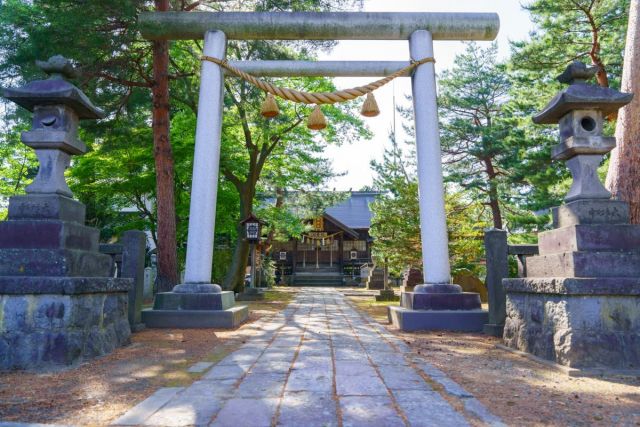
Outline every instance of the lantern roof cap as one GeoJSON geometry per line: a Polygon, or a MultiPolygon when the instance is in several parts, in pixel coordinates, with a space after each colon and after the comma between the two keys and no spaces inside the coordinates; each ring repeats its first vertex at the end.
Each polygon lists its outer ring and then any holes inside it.
{"type": "Polygon", "coordinates": [[[100,108],[96,107],[80,89],[65,79],[74,78],[79,74],[69,60],[57,54],[46,61],[35,61],[38,67],[50,76],[48,79],[32,81],[22,87],[16,88],[5,88],[3,96],[32,112],[37,105],[66,105],[75,111],[80,119],[100,119],[106,115],[100,108]]]}
{"type": "Polygon", "coordinates": [[[247,217],[239,223],[243,225],[250,222],[257,222],[263,225],[266,224],[266,223],[258,218],[252,213],[250,213],[247,217]]]}
{"type": "Polygon", "coordinates": [[[537,124],[551,124],[558,123],[562,117],[571,111],[580,109],[599,110],[605,115],[617,112],[617,110],[631,101],[634,95],[630,93],[624,93],[614,89],[586,82],[597,73],[597,67],[588,67],[580,61],[573,61],[557,79],[560,83],[568,83],[568,87],[560,91],[547,105],[544,109],[533,117],[533,122],[537,124]]]}

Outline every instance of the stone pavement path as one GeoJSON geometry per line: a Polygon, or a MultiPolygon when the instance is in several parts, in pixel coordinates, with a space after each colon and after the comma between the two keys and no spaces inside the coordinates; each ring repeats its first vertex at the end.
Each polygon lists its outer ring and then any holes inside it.
{"type": "Polygon", "coordinates": [[[382,326],[354,309],[337,290],[329,288],[304,288],[282,313],[249,326],[257,329],[255,337],[211,368],[202,378],[186,388],[163,388],[125,414],[113,425],[139,425],[172,426],[200,425],[241,427],[296,426],[466,426],[472,418],[477,424],[501,425],[500,420],[494,416],[476,399],[434,367],[413,356],[407,346],[382,326]],[[444,397],[447,393],[460,401],[464,411],[456,411],[444,397]]]}

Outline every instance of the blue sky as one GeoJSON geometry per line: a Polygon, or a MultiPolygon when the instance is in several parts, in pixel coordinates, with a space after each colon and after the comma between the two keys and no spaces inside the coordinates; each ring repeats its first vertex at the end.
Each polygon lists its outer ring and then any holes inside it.
{"type": "MultiPolygon", "coordinates": [[[[339,147],[330,146],[324,154],[331,160],[335,171],[349,173],[333,180],[327,187],[341,190],[358,189],[365,185],[372,185],[373,175],[369,165],[371,160],[381,158],[385,146],[389,144],[388,136],[393,120],[393,96],[395,92],[396,103],[400,104],[411,91],[409,78],[400,78],[375,92],[381,114],[374,119],[364,119],[375,135],[373,139],[339,147]]],[[[364,0],[364,11],[427,12],[494,12],[500,14],[500,29],[497,39],[501,58],[507,57],[509,52],[509,40],[519,40],[526,39],[533,26],[526,11],[522,10],[519,0],[452,0],[447,2],[440,0],[364,0]]],[[[409,60],[408,42],[403,41],[341,41],[331,53],[321,56],[319,60],[409,60]]],[[[437,41],[433,44],[436,61],[436,71],[451,67],[456,54],[461,53],[464,49],[463,42],[437,41]]],[[[336,78],[335,83],[338,88],[346,88],[368,83],[375,78],[336,78]]],[[[398,131],[398,140],[402,141],[402,134],[398,131]]],[[[485,45],[491,42],[477,42],[485,45]]],[[[401,129],[398,121],[397,129],[401,129]]]]}

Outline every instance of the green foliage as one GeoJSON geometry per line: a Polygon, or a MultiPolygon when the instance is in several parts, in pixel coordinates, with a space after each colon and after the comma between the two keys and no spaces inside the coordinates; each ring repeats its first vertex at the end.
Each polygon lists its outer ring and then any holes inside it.
{"type": "MultiPolygon", "coordinates": [[[[417,178],[412,164],[392,136],[390,149],[385,150],[383,162],[373,162],[372,166],[376,173],[375,186],[384,193],[371,205],[373,215],[370,233],[375,240],[372,249],[373,256],[376,262],[388,266],[392,275],[399,275],[407,268],[422,268],[422,259],[420,229],[420,220],[417,178]]],[[[479,262],[483,255],[483,231],[488,225],[486,211],[482,205],[469,199],[463,192],[450,191],[446,196],[445,204],[449,241],[449,250],[452,274],[464,271],[478,275],[482,274],[482,267],[479,262]]]]}
{"type": "Polygon", "coordinates": [[[551,164],[549,152],[553,144],[552,133],[530,127],[530,116],[537,106],[530,103],[515,83],[506,66],[497,62],[497,44],[483,50],[474,43],[469,43],[465,52],[456,57],[454,67],[441,75],[439,100],[442,122],[442,140],[445,157],[445,169],[446,181],[465,190],[465,194],[471,201],[485,205],[490,209],[494,227],[515,229],[537,227],[541,223],[530,211],[547,208],[557,202],[550,192],[550,187],[563,173],[551,164]]]}
{"type": "Polygon", "coordinates": [[[539,79],[548,82],[556,75],[560,74],[568,63],[576,59],[602,67],[612,80],[612,86],[619,87],[629,6],[629,0],[531,0],[524,5],[537,28],[530,36],[530,40],[513,43],[513,53],[512,60],[517,68],[531,72],[531,80],[539,79]]]}
{"type": "Polygon", "coordinates": [[[37,173],[37,161],[34,151],[20,142],[20,134],[22,130],[26,130],[26,126],[18,126],[11,128],[5,127],[0,135],[0,220],[6,218],[8,197],[15,195],[24,193],[24,189],[33,179],[37,173]]]}

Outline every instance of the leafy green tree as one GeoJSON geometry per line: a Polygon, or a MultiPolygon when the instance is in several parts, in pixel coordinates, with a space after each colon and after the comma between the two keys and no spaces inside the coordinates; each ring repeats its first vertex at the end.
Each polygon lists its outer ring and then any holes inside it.
{"type": "MultiPolygon", "coordinates": [[[[142,1],[88,1],[80,2],[69,0],[39,1],[8,0],[0,10],[0,80],[15,83],[33,78],[38,74],[33,60],[46,58],[54,54],[61,54],[76,60],[83,74],[78,84],[90,94],[96,103],[107,110],[110,119],[130,106],[130,99],[140,91],[152,93],[153,103],[146,101],[149,114],[152,118],[152,140],[155,175],[155,204],[158,240],[158,280],[160,289],[169,290],[178,280],[176,248],[176,224],[174,186],[174,162],[169,136],[169,79],[181,78],[181,70],[172,70],[169,61],[169,43],[165,41],[144,42],[140,39],[136,26],[137,15],[144,10],[168,11],[171,7],[169,0],[142,1]]],[[[216,2],[211,0],[190,2],[174,1],[174,10],[190,10],[216,2]]]]}

